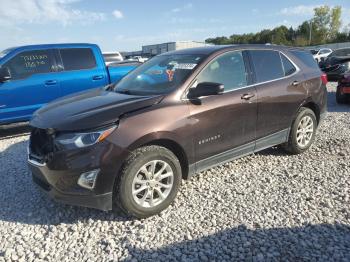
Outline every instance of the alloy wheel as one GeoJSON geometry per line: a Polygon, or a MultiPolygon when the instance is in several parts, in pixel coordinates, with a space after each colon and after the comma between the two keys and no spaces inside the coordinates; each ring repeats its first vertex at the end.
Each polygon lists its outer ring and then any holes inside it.
{"type": "Polygon", "coordinates": [[[304,148],[308,146],[312,139],[314,132],[314,124],[313,120],[310,116],[306,115],[300,121],[297,130],[297,136],[296,134],[297,143],[300,148],[304,148]]]}

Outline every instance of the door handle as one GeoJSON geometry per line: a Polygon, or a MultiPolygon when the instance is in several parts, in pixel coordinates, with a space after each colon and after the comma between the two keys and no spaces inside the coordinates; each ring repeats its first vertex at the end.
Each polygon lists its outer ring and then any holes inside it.
{"type": "Polygon", "coordinates": [[[104,78],[103,75],[97,75],[93,77],[93,80],[100,80],[104,78]]]}
{"type": "Polygon", "coordinates": [[[300,82],[298,81],[293,81],[292,84],[294,86],[296,86],[300,84],[300,82]]]}
{"type": "Polygon", "coordinates": [[[55,80],[49,80],[45,81],[45,83],[46,86],[56,85],[57,83],[57,81],[55,80]]]}
{"type": "Polygon", "coordinates": [[[242,98],[240,99],[249,100],[255,96],[255,94],[249,93],[248,94],[244,94],[240,97],[242,98]]]}

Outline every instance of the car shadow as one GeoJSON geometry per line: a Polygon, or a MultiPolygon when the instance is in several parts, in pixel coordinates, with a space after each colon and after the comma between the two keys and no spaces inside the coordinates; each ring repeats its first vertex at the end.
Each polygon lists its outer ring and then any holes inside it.
{"type": "Polygon", "coordinates": [[[11,145],[0,153],[0,176],[2,187],[0,191],[0,225],[1,221],[18,222],[27,224],[56,225],[60,223],[72,224],[78,220],[82,221],[90,219],[105,221],[121,221],[132,220],[130,218],[114,212],[105,212],[88,208],[71,206],[58,203],[51,199],[34,184],[32,180],[31,174],[27,165],[27,153],[26,148],[28,144],[28,140],[26,137],[25,140],[11,145]]]}
{"type": "Polygon", "coordinates": [[[292,227],[270,228],[266,229],[258,228],[249,229],[243,225],[230,229],[222,230],[215,234],[192,240],[186,240],[160,248],[147,250],[136,248],[131,244],[125,245],[130,255],[123,261],[129,261],[142,257],[142,261],[154,261],[160,258],[164,261],[349,261],[350,257],[350,226],[343,224],[328,224],[310,225],[308,224],[300,227],[292,227]]]}
{"type": "Polygon", "coordinates": [[[26,121],[23,123],[19,123],[7,125],[0,125],[0,141],[3,140],[11,138],[13,138],[29,134],[31,130],[31,128],[26,121]]]}

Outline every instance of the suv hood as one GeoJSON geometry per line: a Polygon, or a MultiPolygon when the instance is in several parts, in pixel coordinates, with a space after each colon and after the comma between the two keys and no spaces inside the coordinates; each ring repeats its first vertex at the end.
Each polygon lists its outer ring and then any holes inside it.
{"type": "Polygon", "coordinates": [[[50,128],[59,131],[73,131],[89,129],[109,124],[117,120],[123,114],[151,106],[161,101],[164,96],[140,96],[121,94],[111,91],[106,91],[103,89],[94,89],[94,90],[76,94],[59,99],[52,102],[35,112],[31,121],[30,120],[30,125],[37,128],[46,129],[50,128]]]}

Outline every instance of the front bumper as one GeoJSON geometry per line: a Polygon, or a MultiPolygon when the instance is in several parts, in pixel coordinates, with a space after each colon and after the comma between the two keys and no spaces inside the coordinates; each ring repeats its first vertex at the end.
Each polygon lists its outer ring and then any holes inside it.
{"type": "Polygon", "coordinates": [[[61,176],[54,172],[48,169],[46,165],[41,164],[28,160],[29,167],[32,173],[32,177],[33,181],[43,192],[56,201],[62,203],[72,205],[87,207],[107,211],[112,209],[112,192],[101,194],[94,194],[92,191],[90,194],[86,194],[83,189],[79,189],[75,191],[75,194],[60,191],[51,184],[49,183],[56,183],[52,181],[60,181],[61,176]]]}

